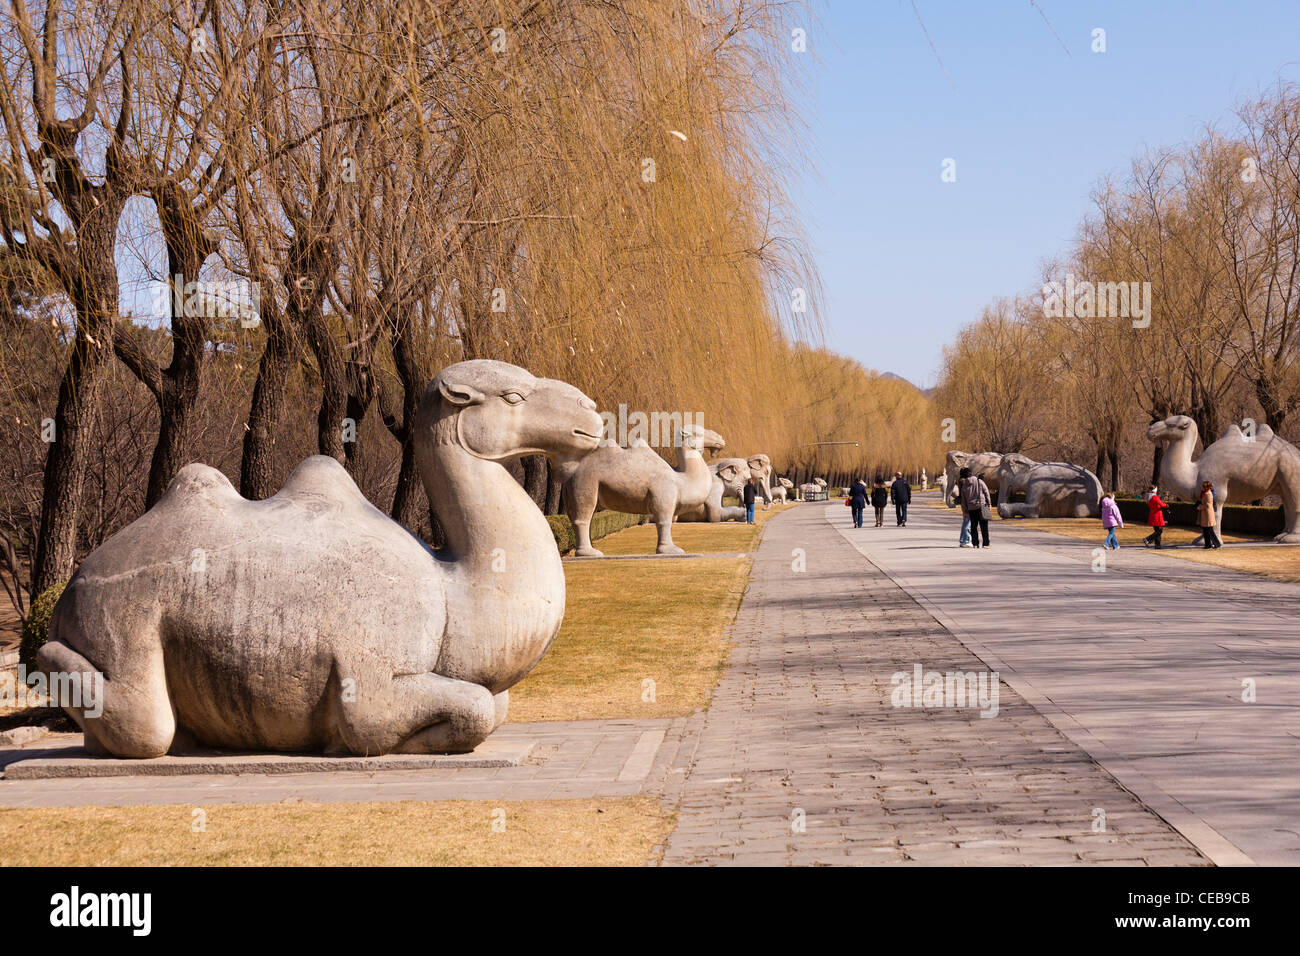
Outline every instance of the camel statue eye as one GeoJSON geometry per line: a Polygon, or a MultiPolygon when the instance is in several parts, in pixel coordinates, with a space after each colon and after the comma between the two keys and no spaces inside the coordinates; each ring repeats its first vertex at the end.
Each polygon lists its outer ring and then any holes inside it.
{"type": "Polygon", "coordinates": [[[517,405],[524,401],[524,397],[520,394],[516,392],[503,393],[502,397],[504,401],[511,405],[517,405]]]}

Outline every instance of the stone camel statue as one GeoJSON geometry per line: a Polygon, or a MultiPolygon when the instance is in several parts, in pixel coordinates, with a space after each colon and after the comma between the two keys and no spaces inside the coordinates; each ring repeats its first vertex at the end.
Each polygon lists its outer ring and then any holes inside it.
{"type": "Polygon", "coordinates": [[[1160,468],[1160,485],[1162,489],[1192,501],[1197,501],[1203,481],[1211,481],[1216,504],[1216,525],[1221,526],[1222,508],[1225,503],[1245,503],[1275,494],[1282,499],[1285,520],[1284,531],[1273,538],[1277,543],[1300,544],[1300,449],[1276,435],[1268,425],[1259,425],[1251,439],[1235,424],[1229,425],[1215,442],[1205,447],[1199,459],[1193,460],[1192,453],[1198,438],[1198,429],[1193,419],[1184,415],[1174,415],[1149,425],[1147,439],[1165,446],[1160,468]]]}
{"type": "Polygon", "coordinates": [[[712,476],[712,483],[707,497],[701,505],[681,511],[678,515],[678,521],[695,523],[704,522],[714,523],[726,520],[735,520],[739,511],[739,519],[744,520],[745,508],[724,507],[723,498],[727,496],[740,496],[751,474],[745,458],[724,458],[713,462],[708,466],[712,476]]]}
{"type": "Polygon", "coordinates": [[[603,445],[579,460],[560,466],[565,512],[573,523],[577,537],[576,555],[596,557],[604,555],[590,543],[590,521],[598,507],[629,513],[650,515],[658,530],[657,554],[683,554],[684,550],[672,543],[671,524],[680,512],[703,505],[713,487],[714,476],[701,453],[721,449],[726,445],[720,435],[696,424],[674,430],[677,464],[673,467],[641,440],[624,449],[616,444],[603,445]]]}
{"type": "Polygon", "coordinates": [[[1038,462],[1019,454],[1006,454],[1002,458],[998,473],[999,493],[998,515],[1003,518],[1069,517],[1074,518],[1099,517],[1103,490],[1099,480],[1090,470],[1064,462],[1038,462]],[[1027,499],[1023,502],[1012,503],[1012,496],[1023,491],[1027,499]]]}
{"type": "Polygon", "coordinates": [[[945,473],[945,501],[949,507],[957,507],[950,496],[957,483],[960,470],[965,467],[970,468],[973,475],[983,478],[992,496],[999,493],[999,484],[998,470],[1003,456],[998,453],[988,452],[974,453],[951,451],[946,454],[945,473]]]}
{"type": "Polygon", "coordinates": [[[794,487],[793,482],[787,478],[781,477],[777,479],[777,487],[772,489],[773,502],[786,503],[790,492],[794,487]]]}
{"type": "Polygon", "coordinates": [[[277,495],[262,501],[244,500],[220,471],[195,463],[181,470],[157,505],[86,557],[59,600],[38,660],[43,672],[100,672],[105,676],[100,716],[66,708],[83,729],[88,750],[145,759],[196,743],[217,748],[362,754],[467,752],[483,741],[506,717],[508,691],[540,661],[560,629],[565,607],[565,575],[547,521],[503,463],[538,452],[558,460],[589,453],[599,443],[603,424],[592,400],[574,387],[499,361],[471,360],[439,371],[422,398],[415,421],[417,467],[449,543],[436,553],[368,502],[337,460],[316,456],[299,464],[277,495]]]}

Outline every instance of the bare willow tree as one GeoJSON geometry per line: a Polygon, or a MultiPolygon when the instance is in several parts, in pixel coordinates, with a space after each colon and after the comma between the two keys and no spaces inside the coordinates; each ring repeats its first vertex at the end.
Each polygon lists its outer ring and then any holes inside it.
{"type": "Polygon", "coordinates": [[[986,308],[980,319],[959,332],[956,342],[944,348],[941,381],[935,400],[940,414],[953,419],[957,443],[975,450],[989,450],[1004,453],[1021,452],[1031,440],[1036,426],[1036,409],[1046,393],[1050,395],[1046,341],[1030,320],[1041,313],[1041,305],[1028,298],[999,299],[986,308]]]}
{"type": "Polygon", "coordinates": [[[75,329],[60,390],[45,469],[41,520],[30,579],[34,593],[68,577],[76,556],[78,527],[105,377],[113,360],[112,344],[118,309],[118,278],[114,255],[117,230],[126,202],[138,189],[138,172],[128,144],[128,131],[135,115],[134,64],[144,13],[141,3],[125,0],[110,12],[95,3],[50,0],[37,16],[23,0],[14,0],[0,32],[4,64],[0,74],[0,109],[6,148],[2,169],[16,204],[4,222],[5,249],[54,277],[75,311],[75,329]]]}
{"type": "Polygon", "coordinates": [[[1241,144],[1225,144],[1216,155],[1216,164],[1202,172],[1213,200],[1227,280],[1225,289],[1234,329],[1230,347],[1237,373],[1250,383],[1268,424],[1277,431],[1300,404],[1300,115],[1300,88],[1284,84],[1275,93],[1257,99],[1240,108],[1241,144]]]}

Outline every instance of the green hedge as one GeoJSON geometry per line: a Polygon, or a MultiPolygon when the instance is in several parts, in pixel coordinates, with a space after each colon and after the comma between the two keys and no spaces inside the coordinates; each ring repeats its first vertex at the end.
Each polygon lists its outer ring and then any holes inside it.
{"type": "Polygon", "coordinates": [[[551,515],[546,517],[552,531],[558,551],[562,555],[566,554],[576,548],[576,539],[574,527],[566,515],[551,515]]]}
{"type": "MultiPolygon", "coordinates": [[[[592,519],[590,527],[590,537],[593,542],[618,531],[645,523],[647,519],[645,515],[630,514],[607,510],[597,512],[592,519]]],[[[555,515],[547,517],[560,555],[568,554],[576,548],[576,532],[569,518],[565,515],[555,515]]]]}
{"type": "MultiPolygon", "coordinates": [[[[1226,533],[1254,534],[1268,536],[1279,534],[1285,529],[1284,509],[1248,505],[1230,504],[1224,506],[1220,531],[1226,533]]],[[[1199,527],[1197,519],[1197,505],[1191,502],[1171,501],[1166,519],[1172,526],[1199,527]]],[[[1148,509],[1144,498],[1116,498],[1122,516],[1127,523],[1145,524],[1148,517],[1148,509]]]]}
{"type": "Polygon", "coordinates": [[[66,582],[54,585],[39,594],[31,604],[27,618],[22,627],[20,639],[20,661],[30,672],[36,668],[36,652],[47,642],[49,623],[54,609],[66,586],[66,582]]]}

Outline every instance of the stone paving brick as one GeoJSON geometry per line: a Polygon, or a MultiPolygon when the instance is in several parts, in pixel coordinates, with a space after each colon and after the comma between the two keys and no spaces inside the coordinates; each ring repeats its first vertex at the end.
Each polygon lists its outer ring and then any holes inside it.
{"type": "Polygon", "coordinates": [[[663,864],[764,865],[1014,865],[1143,863],[1148,855],[1166,865],[1205,865],[1193,846],[1141,804],[1009,687],[1001,685],[998,716],[988,720],[972,710],[893,708],[891,676],[920,662],[927,671],[981,671],[987,668],[905,593],[852,548],[823,520],[822,509],[811,506],[785,514],[767,526],[731,637],[737,644],[710,709],[699,721],[691,766],[681,783],[678,826],[664,847],[663,864]],[[1104,842],[1089,841],[1093,806],[1105,807],[1111,826],[1104,842]],[[791,572],[792,549],[805,549],[807,572],[791,572]],[[802,832],[792,828],[795,810],[803,810],[802,832]]]}

